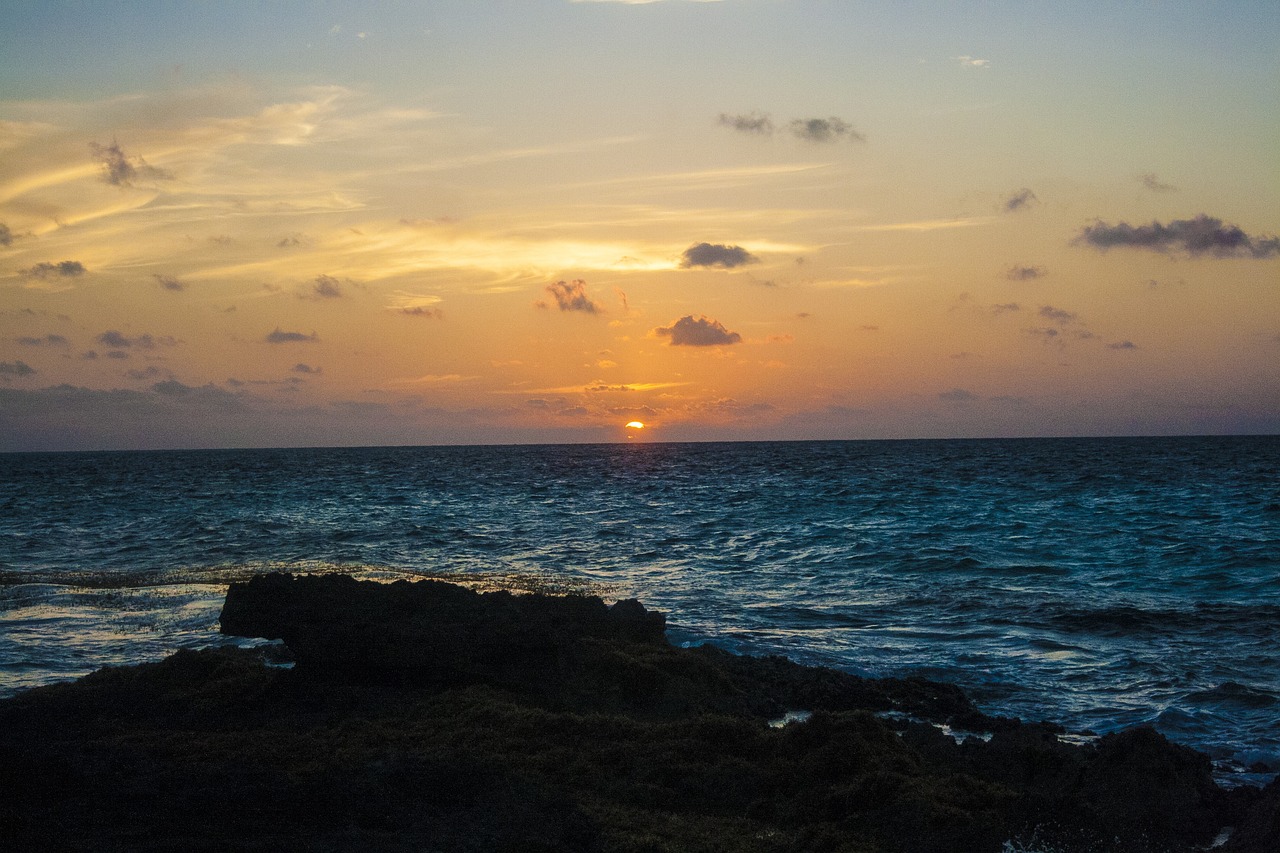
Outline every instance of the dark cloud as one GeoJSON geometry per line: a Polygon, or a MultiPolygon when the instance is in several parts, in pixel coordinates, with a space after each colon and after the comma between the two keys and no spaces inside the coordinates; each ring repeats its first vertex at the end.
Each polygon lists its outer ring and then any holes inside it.
{"type": "Polygon", "coordinates": [[[1016,265],[1009,268],[1006,274],[1006,278],[1015,281],[1026,281],[1038,279],[1046,275],[1046,271],[1043,267],[1016,265]]]}
{"type": "Polygon", "coordinates": [[[670,344],[674,346],[714,346],[735,344],[741,341],[740,333],[728,331],[721,323],[702,316],[696,319],[689,314],[678,320],[669,327],[660,327],[654,330],[657,335],[671,338],[670,344]]]}
{"type": "Polygon", "coordinates": [[[797,119],[788,124],[792,134],[801,139],[813,142],[822,143],[835,142],[844,139],[861,142],[866,142],[865,137],[846,122],[836,117],[827,118],[797,119]]]}
{"type": "Polygon", "coordinates": [[[1020,311],[1022,306],[1018,303],[1004,303],[991,306],[991,312],[996,315],[999,315],[1004,313],[1020,311]]]}
{"type": "Polygon", "coordinates": [[[0,379],[8,380],[12,378],[22,378],[38,372],[20,359],[13,362],[0,362],[0,379]]]}
{"type": "Polygon", "coordinates": [[[719,117],[719,124],[730,127],[739,132],[762,135],[770,135],[774,132],[775,126],[767,114],[753,112],[748,114],[731,115],[722,112],[719,117]]]}
{"type": "Polygon", "coordinates": [[[61,335],[51,333],[43,337],[21,337],[17,339],[18,343],[25,346],[45,346],[61,348],[69,347],[70,343],[68,339],[61,335]]]}
{"type": "Polygon", "coordinates": [[[1041,307],[1038,312],[1040,316],[1045,318],[1060,325],[1066,325],[1078,319],[1078,315],[1074,313],[1061,309],[1046,305],[1041,307]]]}
{"type": "Polygon", "coordinates": [[[309,335],[298,332],[283,331],[278,327],[265,337],[266,342],[274,344],[297,342],[315,342],[319,340],[317,334],[313,332],[309,335]]]}
{"type": "Polygon", "coordinates": [[[711,244],[703,242],[691,246],[683,252],[680,266],[684,268],[701,267],[717,267],[727,269],[759,262],[758,258],[750,254],[746,249],[735,245],[711,244]]]}
{"type": "Polygon", "coordinates": [[[1034,192],[1027,188],[1023,188],[1010,194],[1004,201],[1003,208],[1006,212],[1016,212],[1020,210],[1025,209],[1038,202],[1038,199],[1034,192]]]}
{"type": "Polygon", "coordinates": [[[184,291],[186,284],[174,277],[160,274],[154,274],[154,277],[163,289],[178,292],[184,291]]]}
{"type": "Polygon", "coordinates": [[[1175,186],[1161,182],[1155,173],[1145,173],[1137,178],[1147,189],[1153,192],[1164,193],[1175,192],[1179,189],[1175,186]]]}
{"type": "Polygon", "coordinates": [[[313,375],[318,375],[322,373],[322,368],[313,366],[303,363],[297,363],[291,370],[297,373],[313,375]]]}
{"type": "Polygon", "coordinates": [[[165,371],[153,365],[144,369],[138,370],[131,370],[127,372],[127,377],[137,380],[142,380],[153,379],[161,375],[165,375],[165,371]]]}
{"type": "Polygon", "coordinates": [[[278,248],[290,248],[302,245],[303,241],[299,236],[288,236],[283,238],[276,244],[278,248]]]}
{"type": "Polygon", "coordinates": [[[1117,247],[1137,248],[1160,252],[1183,251],[1193,257],[1209,254],[1217,258],[1248,257],[1263,259],[1280,256],[1280,236],[1251,236],[1237,226],[1227,224],[1215,217],[1199,214],[1193,219],[1172,221],[1167,225],[1154,221],[1148,225],[1133,226],[1123,221],[1114,225],[1098,220],[1082,229],[1075,242],[1085,244],[1103,251],[1117,247]]]}
{"type": "Polygon", "coordinates": [[[578,311],[591,314],[599,313],[602,309],[587,296],[585,288],[585,281],[579,279],[571,282],[559,281],[547,286],[546,291],[552,295],[560,311],[578,311]]]}
{"type": "Polygon", "coordinates": [[[14,237],[9,227],[4,223],[0,223],[0,246],[9,246],[12,244],[14,237]]]}
{"type": "Polygon", "coordinates": [[[165,180],[172,179],[172,174],[164,170],[151,166],[142,157],[128,158],[117,142],[113,141],[108,147],[95,142],[89,143],[93,158],[103,167],[102,179],[109,184],[122,187],[131,186],[136,179],[156,180],[165,180]]]}
{"type": "Polygon", "coordinates": [[[150,350],[160,345],[169,346],[177,345],[178,340],[169,336],[156,337],[149,334],[144,334],[130,338],[116,330],[109,330],[97,336],[96,340],[103,345],[116,349],[123,349],[134,348],[150,350]]]}
{"type": "Polygon", "coordinates": [[[189,394],[195,389],[176,380],[172,379],[156,383],[151,387],[155,393],[167,396],[176,396],[189,394]]]}
{"type": "Polygon", "coordinates": [[[332,276],[323,274],[316,277],[313,287],[313,291],[316,296],[322,298],[339,298],[343,296],[339,280],[332,276]]]}
{"type": "Polygon", "coordinates": [[[70,278],[82,275],[87,271],[81,261],[65,260],[55,264],[51,262],[42,262],[20,271],[23,276],[42,279],[57,278],[70,278]]]}
{"type": "Polygon", "coordinates": [[[938,394],[938,398],[948,402],[969,402],[979,400],[979,396],[967,390],[959,388],[938,394]]]}
{"type": "Polygon", "coordinates": [[[1138,348],[1136,344],[1126,339],[1125,341],[1113,343],[1107,345],[1109,349],[1118,350],[1133,350],[1138,348]]]}
{"type": "Polygon", "coordinates": [[[403,308],[399,312],[409,316],[422,317],[433,319],[443,319],[443,311],[437,307],[416,306],[403,308]]]}

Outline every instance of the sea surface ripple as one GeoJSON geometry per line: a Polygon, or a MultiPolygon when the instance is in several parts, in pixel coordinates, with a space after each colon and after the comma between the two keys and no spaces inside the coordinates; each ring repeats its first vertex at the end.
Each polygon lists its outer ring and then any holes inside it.
{"type": "Polygon", "coordinates": [[[118,664],[156,659],[178,648],[231,641],[215,633],[226,584],[262,571],[345,572],[373,578],[448,577],[508,587],[589,591],[611,598],[635,597],[669,614],[672,640],[689,644],[710,641],[740,652],[774,653],[870,675],[916,674],[959,683],[989,712],[1062,722],[1074,730],[1100,733],[1151,722],[1175,740],[1203,749],[1239,780],[1264,779],[1280,765],[1280,437],[1243,437],[597,445],[196,451],[0,455],[0,695],[118,664]]]}

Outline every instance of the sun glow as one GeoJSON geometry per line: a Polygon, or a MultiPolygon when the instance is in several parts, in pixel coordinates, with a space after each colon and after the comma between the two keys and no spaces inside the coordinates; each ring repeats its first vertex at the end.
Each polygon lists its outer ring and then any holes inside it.
{"type": "Polygon", "coordinates": [[[631,429],[645,429],[645,424],[641,422],[637,421],[632,421],[625,424],[626,428],[631,429]]]}

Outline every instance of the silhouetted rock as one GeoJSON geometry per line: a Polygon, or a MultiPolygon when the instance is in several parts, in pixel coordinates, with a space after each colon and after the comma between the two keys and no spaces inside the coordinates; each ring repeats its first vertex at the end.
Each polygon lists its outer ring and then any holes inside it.
{"type": "Polygon", "coordinates": [[[1063,743],[1056,726],[983,716],[956,688],[916,679],[868,679],[772,657],[739,657],[714,648],[676,649],[665,642],[662,617],[631,601],[608,606],[596,598],[480,594],[439,582],[371,584],[344,578],[257,577],[230,590],[222,622],[226,632],[284,638],[299,659],[293,670],[267,666],[257,651],[227,649],[181,652],[158,664],[102,670],[77,682],[24,692],[0,705],[0,835],[8,850],[560,851],[650,853],[850,851],[861,853],[991,853],[1011,849],[1125,853],[1188,853],[1205,848],[1225,825],[1237,827],[1222,853],[1276,853],[1280,787],[1226,791],[1212,783],[1207,758],[1141,727],[1083,745],[1063,743]],[[947,720],[985,733],[959,741],[936,725],[947,720]],[[785,710],[811,712],[807,719],[778,728],[767,724],[785,710]]]}
{"type": "Polygon", "coordinates": [[[527,673],[554,667],[570,645],[588,637],[630,643],[665,643],[665,617],[631,600],[608,606],[598,597],[575,596],[517,595],[503,591],[484,593],[438,581],[359,582],[346,575],[308,576],[273,574],[230,585],[220,620],[222,633],[283,640],[296,656],[298,667],[312,672],[423,683],[453,683],[500,679],[526,680],[527,673]]]}

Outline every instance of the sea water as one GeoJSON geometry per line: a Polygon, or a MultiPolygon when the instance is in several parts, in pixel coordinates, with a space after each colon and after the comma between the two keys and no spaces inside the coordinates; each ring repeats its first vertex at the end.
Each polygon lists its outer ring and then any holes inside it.
{"type": "Polygon", "coordinates": [[[1062,723],[1077,733],[1104,733],[1142,722],[1213,756],[1224,779],[1257,782],[1280,771],[1280,437],[1176,438],[585,445],[196,451],[0,455],[0,696],[114,665],[157,659],[177,649],[233,642],[216,631],[226,584],[265,571],[344,572],[375,579],[442,577],[500,587],[590,592],[611,599],[634,597],[668,614],[670,639],[681,644],[713,643],[741,653],[776,653],[865,675],[918,675],[960,684],[985,712],[1062,723]]]}

